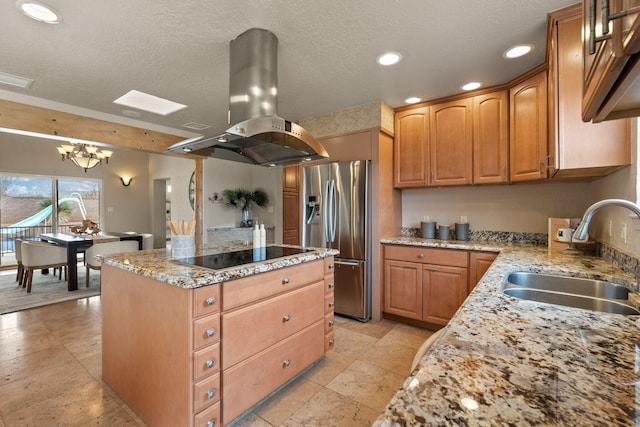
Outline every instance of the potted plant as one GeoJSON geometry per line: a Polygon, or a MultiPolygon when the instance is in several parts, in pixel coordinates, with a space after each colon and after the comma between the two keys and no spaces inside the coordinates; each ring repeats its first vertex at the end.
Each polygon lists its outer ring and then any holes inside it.
{"type": "Polygon", "coordinates": [[[240,227],[249,227],[253,225],[250,213],[250,210],[253,204],[262,207],[266,206],[269,200],[268,196],[264,190],[258,189],[252,192],[242,189],[230,190],[228,189],[223,191],[224,201],[226,205],[241,210],[241,214],[240,227]]]}

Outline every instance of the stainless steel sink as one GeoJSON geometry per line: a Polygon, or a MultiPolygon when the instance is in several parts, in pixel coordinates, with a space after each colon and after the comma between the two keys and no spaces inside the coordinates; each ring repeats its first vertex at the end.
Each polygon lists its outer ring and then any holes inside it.
{"type": "Polygon", "coordinates": [[[631,291],[626,287],[612,283],[597,280],[528,272],[516,272],[508,274],[502,289],[503,293],[517,298],[610,313],[629,315],[640,315],[640,311],[628,304],[628,296],[631,291]]]}

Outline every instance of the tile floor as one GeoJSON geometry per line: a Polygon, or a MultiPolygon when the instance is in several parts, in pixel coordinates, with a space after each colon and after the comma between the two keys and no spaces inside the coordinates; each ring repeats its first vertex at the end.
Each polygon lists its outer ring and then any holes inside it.
{"type": "MultiPolygon", "coordinates": [[[[101,379],[101,297],[91,297],[0,316],[0,427],[27,426],[103,426],[146,425],[101,379]]],[[[311,369],[234,423],[234,427],[307,426],[370,426],[406,377],[416,350],[432,332],[390,321],[361,323],[336,317],[336,347],[311,369]]]]}

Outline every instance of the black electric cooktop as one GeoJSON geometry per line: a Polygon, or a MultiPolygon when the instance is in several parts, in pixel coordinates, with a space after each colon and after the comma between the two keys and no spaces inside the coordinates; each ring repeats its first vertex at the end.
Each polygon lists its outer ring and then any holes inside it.
{"type": "Polygon", "coordinates": [[[279,246],[270,246],[265,248],[241,250],[215,254],[176,259],[174,261],[181,263],[198,266],[211,269],[223,269],[256,262],[274,259],[313,251],[309,249],[294,248],[279,246]]]}

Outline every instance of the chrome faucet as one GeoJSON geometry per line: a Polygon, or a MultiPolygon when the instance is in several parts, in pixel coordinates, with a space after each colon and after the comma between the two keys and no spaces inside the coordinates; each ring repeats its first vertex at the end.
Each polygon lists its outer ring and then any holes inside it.
{"type": "Polygon", "coordinates": [[[640,206],[632,202],[622,199],[606,199],[595,203],[587,208],[580,223],[573,234],[573,239],[580,241],[585,240],[590,220],[596,211],[602,207],[609,206],[619,206],[624,207],[632,211],[640,218],[640,206]]]}

